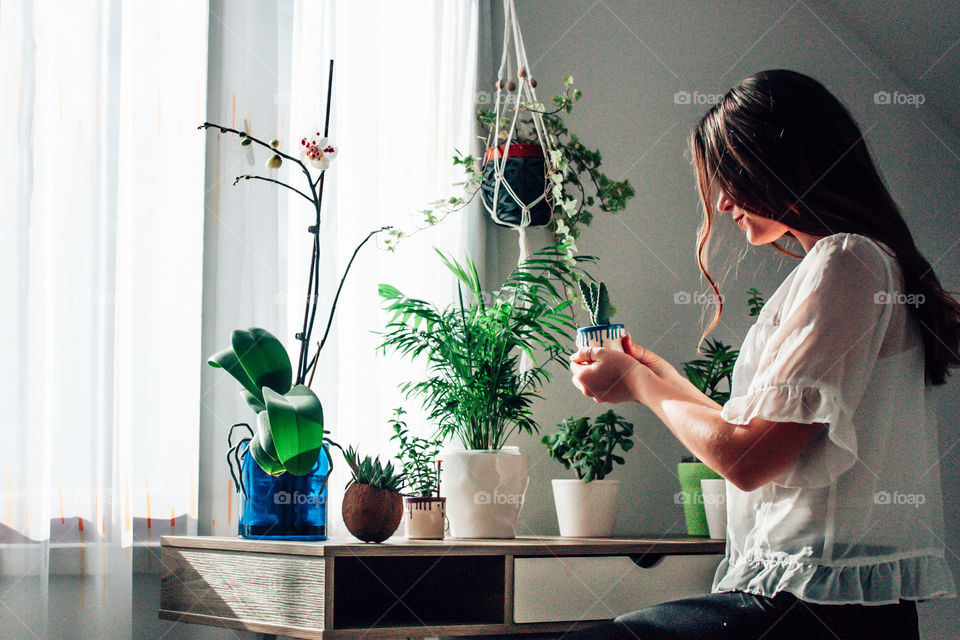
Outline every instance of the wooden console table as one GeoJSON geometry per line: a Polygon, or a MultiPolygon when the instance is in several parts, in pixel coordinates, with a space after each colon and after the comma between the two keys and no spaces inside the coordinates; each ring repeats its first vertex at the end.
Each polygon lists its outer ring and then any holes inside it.
{"type": "Polygon", "coordinates": [[[453,539],[425,541],[392,538],[381,544],[365,544],[348,537],[318,542],[254,541],[231,537],[168,537],[162,537],[162,571],[161,618],[301,638],[342,639],[530,634],[567,631],[666,600],[709,592],[714,571],[725,546],[723,541],[689,537],[572,538],[523,536],[508,540],[453,539]]]}

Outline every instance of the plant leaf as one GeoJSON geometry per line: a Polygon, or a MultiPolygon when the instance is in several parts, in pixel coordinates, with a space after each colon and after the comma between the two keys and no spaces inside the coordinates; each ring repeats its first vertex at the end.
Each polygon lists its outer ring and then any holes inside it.
{"type": "Polygon", "coordinates": [[[290,474],[301,476],[309,472],[315,464],[322,448],[324,435],[322,405],[312,390],[303,385],[295,385],[286,395],[281,395],[269,387],[264,387],[263,392],[268,415],[268,423],[279,461],[290,474]]]}
{"type": "Polygon", "coordinates": [[[288,354],[280,341],[268,331],[258,328],[253,328],[246,330],[235,330],[232,334],[231,339],[234,353],[245,371],[256,387],[256,391],[250,390],[258,400],[264,399],[261,390],[265,386],[280,394],[285,394],[290,390],[292,381],[292,368],[288,354]]]}

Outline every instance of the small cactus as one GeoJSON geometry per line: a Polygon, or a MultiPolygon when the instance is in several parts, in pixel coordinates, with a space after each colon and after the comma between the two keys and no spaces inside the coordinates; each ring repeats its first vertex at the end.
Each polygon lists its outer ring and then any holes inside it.
{"type": "Polygon", "coordinates": [[[579,285],[584,304],[590,315],[594,326],[597,326],[610,324],[611,310],[610,298],[604,282],[592,282],[588,284],[584,280],[580,280],[579,285]]]}

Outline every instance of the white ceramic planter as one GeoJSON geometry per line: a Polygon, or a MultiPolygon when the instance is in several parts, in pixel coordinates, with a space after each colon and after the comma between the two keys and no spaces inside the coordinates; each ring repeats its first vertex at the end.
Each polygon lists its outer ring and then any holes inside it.
{"type": "Polygon", "coordinates": [[[447,498],[447,516],[450,522],[450,536],[457,538],[515,538],[517,523],[529,479],[526,460],[517,447],[504,447],[500,450],[446,450],[439,455],[442,461],[441,476],[441,486],[447,498]]]}
{"type": "Polygon", "coordinates": [[[404,497],[404,514],[405,536],[410,539],[443,539],[447,528],[446,521],[446,497],[404,497]]]}
{"type": "Polygon", "coordinates": [[[577,330],[576,341],[578,348],[598,347],[605,347],[623,352],[622,339],[626,334],[625,326],[622,324],[608,324],[586,327],[582,327],[577,330]]]}
{"type": "Polygon", "coordinates": [[[722,479],[700,479],[702,489],[703,501],[710,539],[726,539],[727,514],[726,495],[726,481],[722,479]]]}
{"type": "Polygon", "coordinates": [[[552,483],[559,526],[561,536],[570,537],[611,537],[615,531],[619,480],[596,480],[586,483],[578,479],[554,479],[552,483]]]}

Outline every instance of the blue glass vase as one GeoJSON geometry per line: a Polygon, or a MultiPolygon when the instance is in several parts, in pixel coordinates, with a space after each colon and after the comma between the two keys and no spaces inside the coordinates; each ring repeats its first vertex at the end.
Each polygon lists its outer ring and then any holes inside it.
{"type": "Polygon", "coordinates": [[[263,471],[248,452],[245,444],[242,450],[241,476],[242,486],[238,532],[241,537],[251,539],[310,540],[326,540],[328,480],[330,470],[328,450],[325,446],[312,470],[304,476],[296,476],[286,472],[278,476],[273,476],[263,471]]]}

